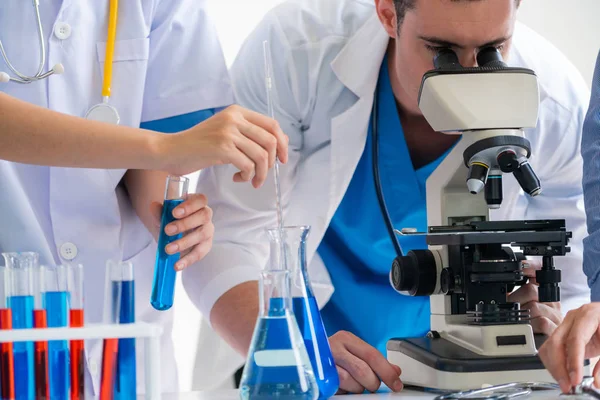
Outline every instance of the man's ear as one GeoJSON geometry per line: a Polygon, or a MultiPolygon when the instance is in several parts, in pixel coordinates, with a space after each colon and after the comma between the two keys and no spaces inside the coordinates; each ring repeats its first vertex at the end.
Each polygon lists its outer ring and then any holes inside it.
{"type": "Polygon", "coordinates": [[[396,13],[396,9],[393,0],[375,0],[377,14],[383,26],[387,33],[390,37],[395,39],[398,34],[398,21],[396,13]]]}

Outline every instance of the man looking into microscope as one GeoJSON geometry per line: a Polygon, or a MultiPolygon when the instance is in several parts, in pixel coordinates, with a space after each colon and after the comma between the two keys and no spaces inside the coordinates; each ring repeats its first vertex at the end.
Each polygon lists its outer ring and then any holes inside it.
{"type": "MultiPolygon", "coordinates": [[[[515,179],[505,179],[503,208],[492,213],[492,219],[517,219],[564,218],[574,237],[570,255],[555,261],[562,272],[562,312],[590,301],[581,265],[581,242],[586,225],[582,205],[580,141],[581,127],[589,94],[583,79],[562,54],[535,33],[515,22],[520,1],[464,0],[374,0],[288,1],[271,11],[243,46],[231,74],[239,104],[259,112],[266,112],[262,42],[267,39],[273,56],[276,93],[275,116],[290,139],[288,164],[280,171],[286,225],[312,225],[307,254],[310,273],[323,317],[340,377],[342,392],[377,391],[382,381],[394,391],[402,390],[400,366],[391,365],[384,357],[386,341],[393,337],[421,337],[429,330],[429,298],[399,296],[390,285],[388,275],[395,254],[377,200],[373,181],[371,120],[375,95],[378,101],[381,181],[394,226],[426,230],[425,181],[457,141],[457,137],[433,131],[416,105],[422,75],[433,67],[433,59],[441,49],[450,48],[457,54],[462,66],[476,66],[477,52],[490,46],[498,49],[509,65],[531,68],[539,77],[541,99],[538,126],[525,132],[532,146],[531,163],[545,191],[534,199],[523,196],[515,179]]],[[[256,278],[267,259],[267,240],[257,241],[265,229],[276,225],[272,179],[258,192],[229,184],[230,168],[218,167],[205,171],[198,185],[212,198],[216,231],[213,250],[199,267],[186,272],[184,283],[214,327],[239,353],[247,353],[258,311],[256,278]]],[[[563,319],[560,304],[538,304],[536,286],[529,283],[510,295],[510,299],[531,310],[534,331],[550,334],[563,319]]],[[[423,237],[400,237],[403,252],[427,247],[423,237]]]]}

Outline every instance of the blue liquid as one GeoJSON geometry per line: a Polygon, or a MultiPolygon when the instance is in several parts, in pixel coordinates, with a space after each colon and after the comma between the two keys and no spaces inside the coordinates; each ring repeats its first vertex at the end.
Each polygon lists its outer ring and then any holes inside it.
{"type": "MultiPolygon", "coordinates": [[[[135,339],[119,339],[118,346],[115,387],[115,400],[127,400],[136,398],[136,366],[135,339]]],[[[134,281],[124,281],[120,282],[113,282],[113,293],[118,293],[119,285],[121,288],[121,298],[119,323],[123,324],[135,322],[135,305],[134,298],[135,290],[134,281]]]]}
{"type": "Polygon", "coordinates": [[[176,274],[174,266],[180,257],[179,253],[172,255],[167,254],[165,249],[168,244],[181,238],[184,235],[181,233],[174,236],[169,236],[164,232],[165,226],[175,220],[172,213],[174,209],[185,200],[179,199],[175,200],[164,200],[160,234],[158,244],[152,291],[150,303],[156,310],[167,310],[173,306],[176,274]]]}
{"type": "Polygon", "coordinates": [[[259,318],[255,331],[250,352],[251,356],[246,364],[240,388],[240,397],[244,400],[275,399],[282,400],[312,400],[316,398],[318,389],[314,375],[305,369],[311,364],[307,354],[297,351],[299,346],[292,344],[302,342],[296,321],[280,307],[281,299],[271,299],[271,309],[268,317],[259,318]]]}
{"type": "MultiPolygon", "coordinates": [[[[15,390],[16,400],[35,400],[35,380],[34,357],[34,342],[16,342],[13,344],[14,356],[15,390]]],[[[33,329],[33,312],[34,296],[11,296],[8,300],[8,306],[12,309],[13,319],[13,329],[33,329]]]]}
{"type": "Polygon", "coordinates": [[[319,387],[319,399],[326,399],[335,395],[339,388],[339,378],[319,309],[316,300],[313,295],[307,298],[301,297],[296,297],[292,299],[293,310],[311,362],[317,383],[319,387]]]}
{"type": "MultiPolygon", "coordinates": [[[[50,394],[51,399],[62,400],[69,400],[70,396],[70,358],[69,345],[68,341],[48,341],[48,347],[50,394]]],[[[43,298],[46,311],[49,328],[66,327],[69,325],[68,292],[46,292],[43,298]]]]}

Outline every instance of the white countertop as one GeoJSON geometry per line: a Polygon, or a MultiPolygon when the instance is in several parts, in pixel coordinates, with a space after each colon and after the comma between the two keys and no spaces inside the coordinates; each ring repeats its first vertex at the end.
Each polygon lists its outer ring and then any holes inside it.
{"type": "MultiPolygon", "coordinates": [[[[162,395],[162,400],[239,400],[238,390],[226,390],[224,391],[196,392],[192,393],[186,393],[167,395],[162,395]]],[[[437,395],[414,391],[407,390],[400,393],[386,393],[355,395],[334,396],[337,398],[353,398],[363,400],[379,400],[392,399],[415,400],[433,400],[437,395]]],[[[527,399],[559,399],[560,395],[559,391],[538,391],[527,397],[527,399]]],[[[563,395],[562,399],[566,398],[563,395]]]]}

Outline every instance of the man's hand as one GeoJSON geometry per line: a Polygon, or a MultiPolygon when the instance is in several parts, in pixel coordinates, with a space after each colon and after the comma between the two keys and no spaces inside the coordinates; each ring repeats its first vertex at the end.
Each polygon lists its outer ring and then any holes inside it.
{"type": "MultiPolygon", "coordinates": [[[[170,236],[174,236],[180,233],[185,233],[182,238],[167,245],[165,251],[169,254],[181,253],[181,258],[175,265],[175,270],[182,270],[205,257],[212,247],[212,243],[214,232],[214,226],[212,222],[212,217],[213,213],[211,208],[207,206],[207,198],[201,194],[190,194],[187,199],[173,210],[173,215],[177,220],[165,225],[165,233],[170,236]]],[[[162,209],[162,204],[154,202],[151,206],[153,214],[155,218],[155,222],[160,229],[162,209]]]]}
{"type": "Polygon", "coordinates": [[[508,296],[508,300],[512,302],[519,302],[521,305],[521,309],[530,309],[531,324],[535,333],[541,333],[550,336],[563,320],[560,303],[539,303],[538,298],[538,287],[535,278],[535,272],[541,268],[541,263],[537,260],[527,260],[524,264],[529,265],[523,269],[524,274],[529,278],[529,283],[523,286],[508,296]]]}
{"type": "Polygon", "coordinates": [[[382,380],[390,389],[396,392],[402,391],[403,385],[400,378],[401,371],[400,367],[390,364],[382,354],[374,348],[351,333],[344,331],[340,331],[329,338],[331,349],[337,368],[340,380],[340,393],[363,393],[365,389],[371,392],[376,392],[381,385],[382,380]]]}
{"type": "MultiPolygon", "coordinates": [[[[558,383],[564,393],[570,392],[571,388],[581,383],[583,376],[583,364],[585,359],[600,356],[600,303],[591,303],[569,312],[563,322],[539,350],[539,355],[546,367],[558,383]]],[[[600,363],[597,363],[594,369],[595,386],[600,388],[600,363]]]]}

